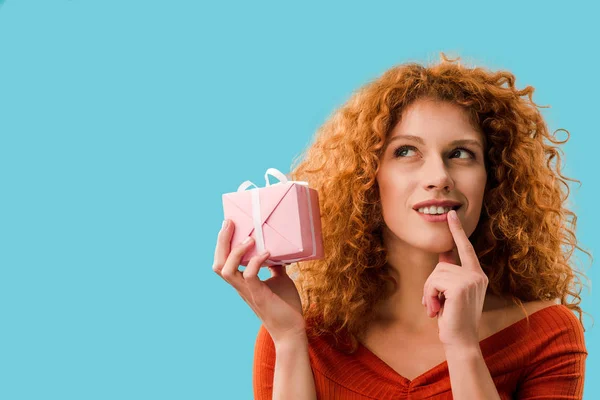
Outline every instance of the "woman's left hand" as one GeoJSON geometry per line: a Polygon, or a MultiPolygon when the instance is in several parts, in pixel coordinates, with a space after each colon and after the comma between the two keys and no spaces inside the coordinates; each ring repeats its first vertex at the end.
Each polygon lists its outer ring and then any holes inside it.
{"type": "Polygon", "coordinates": [[[439,338],[444,346],[469,346],[479,344],[479,326],[488,283],[488,279],[481,267],[474,249],[464,231],[455,210],[448,212],[448,224],[456,245],[453,250],[440,254],[438,263],[424,285],[424,299],[429,318],[437,315],[438,322],[439,338]],[[456,219],[450,217],[451,212],[456,219]]]}

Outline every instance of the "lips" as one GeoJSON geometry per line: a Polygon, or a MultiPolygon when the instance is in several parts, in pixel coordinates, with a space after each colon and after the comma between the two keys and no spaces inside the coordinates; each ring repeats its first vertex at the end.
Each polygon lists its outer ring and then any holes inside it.
{"type": "Polygon", "coordinates": [[[454,209],[461,208],[459,207],[463,204],[457,201],[446,199],[441,200],[443,199],[437,200],[433,199],[425,201],[415,204],[413,207],[414,210],[418,210],[419,208],[435,206],[438,207],[450,207],[454,209]]]}
{"type": "MultiPolygon", "coordinates": [[[[441,215],[446,214],[445,212],[442,214],[437,214],[437,212],[434,214],[427,214],[419,212],[418,209],[415,209],[415,211],[421,214],[428,215],[441,215]]],[[[463,206],[461,205],[453,207],[450,209],[457,211],[463,206]]],[[[430,207],[425,207],[428,208],[430,207]]],[[[419,208],[421,208],[420,206],[419,208]]]]}
{"type": "Polygon", "coordinates": [[[441,214],[427,214],[421,213],[417,212],[425,221],[432,222],[443,222],[447,221],[447,213],[441,214]]]}
{"type": "MultiPolygon", "coordinates": [[[[448,217],[447,213],[437,214],[428,214],[422,213],[417,210],[414,211],[421,216],[425,221],[432,222],[446,222],[448,217]]],[[[457,210],[461,208],[461,206],[458,206],[457,210]]]]}

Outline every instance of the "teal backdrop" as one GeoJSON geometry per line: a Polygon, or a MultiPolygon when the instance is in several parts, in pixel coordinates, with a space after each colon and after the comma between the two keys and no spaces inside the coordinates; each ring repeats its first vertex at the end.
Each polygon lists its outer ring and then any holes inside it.
{"type": "MultiPolygon", "coordinates": [[[[534,102],[552,107],[541,110],[551,130],[566,128],[572,136],[564,147],[564,174],[583,183],[572,183],[570,200],[577,215],[579,245],[593,253],[598,250],[599,149],[598,100],[597,8],[590,3],[505,2],[434,2],[278,1],[0,0],[0,398],[8,400],[193,399],[252,399],[253,348],[260,321],[233,288],[212,271],[214,250],[223,215],[221,194],[234,191],[246,179],[264,187],[264,171],[272,166],[288,174],[292,160],[310,144],[318,127],[361,86],[395,65],[409,61],[425,62],[439,60],[439,51],[462,58],[463,63],[514,72],[518,87],[535,86],[534,102]]],[[[600,334],[591,316],[584,315],[588,356],[584,399],[600,398],[600,334]]],[[[589,283],[582,293],[583,309],[597,318],[600,301],[589,283]]],[[[576,250],[577,264],[592,281],[600,278],[588,256],[576,250]]],[[[262,280],[270,276],[267,269],[260,272],[262,280]]]]}

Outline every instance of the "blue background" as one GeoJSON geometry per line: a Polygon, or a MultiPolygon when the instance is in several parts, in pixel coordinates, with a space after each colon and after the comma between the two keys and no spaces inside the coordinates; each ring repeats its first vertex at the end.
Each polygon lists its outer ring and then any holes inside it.
{"type": "MultiPolygon", "coordinates": [[[[264,187],[264,171],[272,166],[287,174],[293,158],[311,143],[315,130],[358,88],[398,63],[437,61],[441,51],[462,57],[463,64],[510,70],[517,76],[517,87],[535,86],[534,102],[552,107],[542,110],[550,129],[566,128],[572,135],[564,150],[564,173],[583,182],[572,186],[570,201],[578,217],[577,233],[580,245],[593,253],[597,248],[598,207],[598,92],[596,41],[600,34],[593,7],[584,3],[562,6],[545,2],[461,3],[341,2],[232,2],[166,1],[0,0],[0,399],[252,399],[252,356],[260,321],[235,290],[211,270],[216,239],[222,220],[221,193],[234,191],[246,179],[264,187]]],[[[588,352],[585,399],[600,396],[600,367],[598,330],[585,315],[588,352]]],[[[593,315],[598,308],[599,297],[584,288],[582,308],[593,315]]],[[[591,280],[600,278],[585,253],[575,253],[591,280]]],[[[265,268],[259,275],[263,280],[271,276],[265,268]]]]}

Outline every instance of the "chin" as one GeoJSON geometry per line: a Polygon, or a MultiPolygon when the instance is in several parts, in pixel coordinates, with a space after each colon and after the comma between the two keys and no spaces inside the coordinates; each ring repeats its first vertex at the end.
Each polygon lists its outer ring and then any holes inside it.
{"type": "Polygon", "coordinates": [[[430,253],[441,253],[449,251],[453,249],[455,244],[451,237],[450,240],[441,240],[438,238],[431,238],[431,239],[413,246],[430,253]]]}

